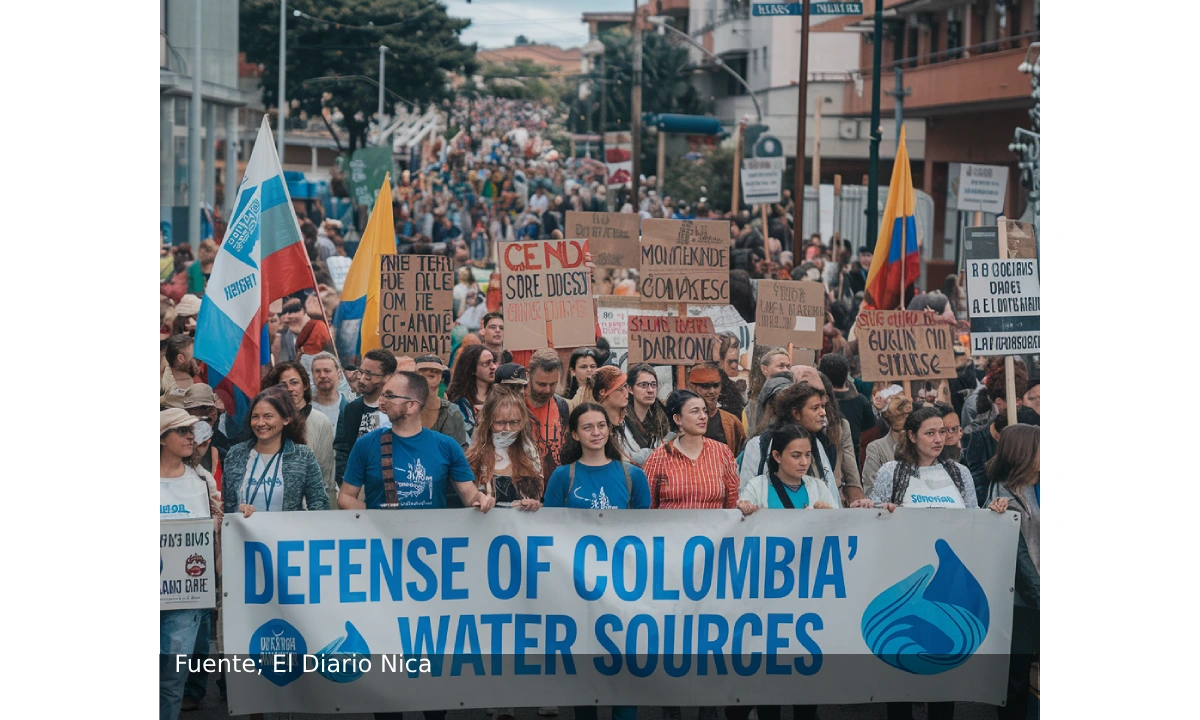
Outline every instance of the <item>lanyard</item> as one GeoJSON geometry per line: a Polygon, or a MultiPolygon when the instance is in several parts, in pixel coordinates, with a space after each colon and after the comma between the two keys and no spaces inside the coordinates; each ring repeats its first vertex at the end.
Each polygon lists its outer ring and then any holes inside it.
{"type": "MultiPolygon", "coordinates": [[[[253,505],[259,491],[264,485],[273,465],[279,458],[282,453],[282,447],[280,451],[276,453],[272,459],[266,463],[263,474],[259,477],[257,485],[254,481],[254,474],[260,455],[256,453],[256,457],[250,471],[250,480],[248,485],[252,490],[249,500],[249,504],[253,505]]],[[[266,503],[264,510],[269,510],[276,485],[272,484],[266,491],[265,495],[266,503]]]]}

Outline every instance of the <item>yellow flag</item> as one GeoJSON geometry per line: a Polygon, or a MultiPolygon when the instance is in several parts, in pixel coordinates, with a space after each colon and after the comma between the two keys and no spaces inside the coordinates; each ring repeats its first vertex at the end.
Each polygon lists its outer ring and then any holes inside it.
{"type": "Polygon", "coordinates": [[[392,203],[392,193],[389,173],[385,177],[369,220],[343,286],[342,297],[343,306],[348,305],[344,318],[351,319],[356,316],[363,318],[360,329],[360,357],[370,350],[381,347],[379,328],[379,300],[381,284],[380,257],[385,254],[395,254],[396,250],[392,203]]]}

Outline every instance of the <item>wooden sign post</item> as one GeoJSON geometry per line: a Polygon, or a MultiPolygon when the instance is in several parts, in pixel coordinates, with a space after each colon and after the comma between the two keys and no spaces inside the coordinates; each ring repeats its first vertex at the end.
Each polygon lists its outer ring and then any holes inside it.
{"type": "MultiPolygon", "coordinates": [[[[1007,417],[1009,426],[1017,424],[1017,411],[1015,387],[1015,371],[1013,355],[1005,355],[1006,393],[1007,417]]],[[[997,219],[999,238],[999,259],[1008,259],[1007,222],[1005,217],[1001,215],[997,219]]]]}

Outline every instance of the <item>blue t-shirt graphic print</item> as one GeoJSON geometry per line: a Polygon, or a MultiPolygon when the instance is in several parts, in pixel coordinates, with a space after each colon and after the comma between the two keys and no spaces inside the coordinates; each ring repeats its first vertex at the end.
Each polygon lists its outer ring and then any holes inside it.
{"type": "MultiPolygon", "coordinates": [[[[396,486],[397,499],[401,508],[446,508],[446,482],[472,482],[474,478],[461,447],[449,436],[423,428],[415,436],[404,438],[392,434],[393,479],[396,486]]],[[[368,509],[380,509],[384,501],[381,456],[381,437],[384,432],[392,432],[392,428],[379,428],[358,439],[348,458],[344,481],[349,486],[366,488],[365,502],[368,509]]]]}

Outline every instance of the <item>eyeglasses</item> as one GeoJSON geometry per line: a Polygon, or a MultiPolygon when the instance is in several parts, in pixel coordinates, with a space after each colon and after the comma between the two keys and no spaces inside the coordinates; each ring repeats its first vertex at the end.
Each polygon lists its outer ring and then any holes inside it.
{"type": "Polygon", "coordinates": [[[370,371],[363,369],[358,369],[359,374],[365,376],[369,378],[380,378],[388,376],[383,373],[374,373],[370,371]]]}
{"type": "Polygon", "coordinates": [[[183,427],[173,428],[169,431],[176,434],[182,436],[190,435],[194,433],[194,429],[191,425],[183,427]]]}
{"type": "Polygon", "coordinates": [[[636,387],[641,390],[656,389],[658,388],[658,382],[640,382],[636,383],[636,387]]]}
{"type": "Polygon", "coordinates": [[[520,427],[521,423],[521,419],[512,419],[508,420],[493,420],[492,425],[493,429],[516,429],[520,427]]]}
{"type": "Polygon", "coordinates": [[[962,432],[961,426],[954,427],[949,427],[945,428],[946,434],[953,435],[958,434],[962,432]]]}
{"type": "Polygon", "coordinates": [[[390,402],[400,400],[415,402],[421,402],[413,398],[406,396],[401,396],[390,393],[384,393],[379,397],[390,402]]]}

